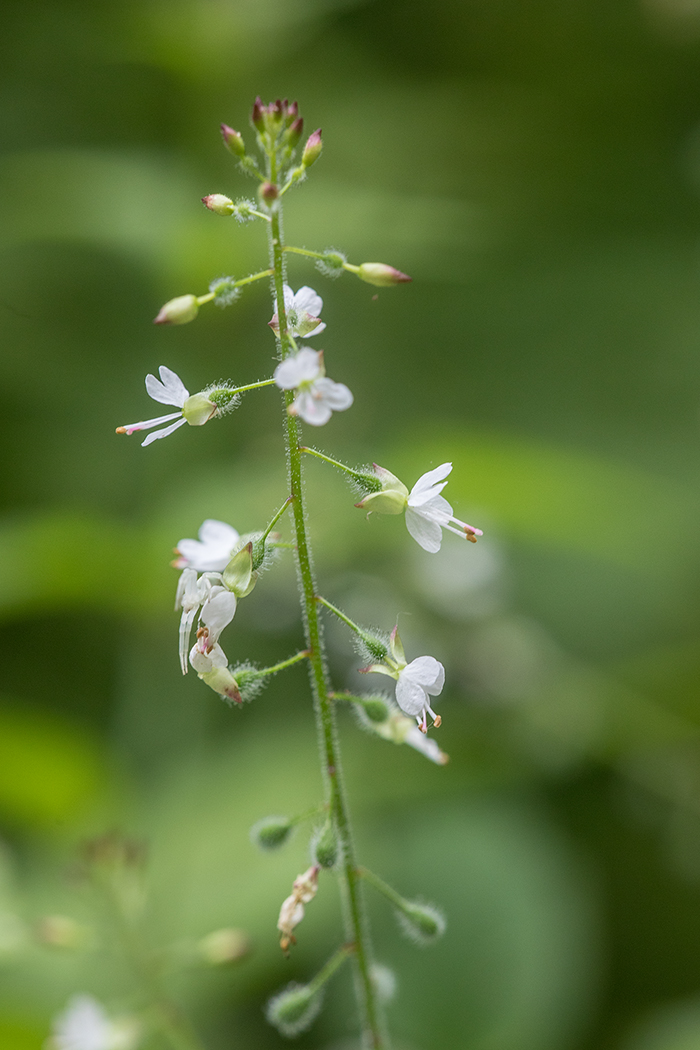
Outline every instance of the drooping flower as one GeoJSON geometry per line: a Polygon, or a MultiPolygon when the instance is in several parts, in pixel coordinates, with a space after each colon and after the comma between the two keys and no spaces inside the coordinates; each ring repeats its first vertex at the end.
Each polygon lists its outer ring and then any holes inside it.
{"type": "MultiPolygon", "coordinates": [[[[291,334],[296,337],[305,338],[318,334],[326,328],[326,324],[319,319],[323,304],[321,297],[311,287],[305,286],[294,293],[290,286],[284,284],[284,302],[288,328],[291,334]]],[[[279,335],[279,320],[277,308],[277,300],[275,300],[275,313],[268,325],[279,335]]]]}
{"type": "Polygon", "coordinates": [[[110,1019],[99,1002],[90,995],[77,995],[70,1000],[64,1012],[55,1019],[51,1038],[48,1043],[49,1050],[134,1050],[139,1041],[140,1031],[138,1023],[133,1018],[110,1019]]]}
{"type": "Polygon", "coordinates": [[[169,425],[148,435],[142,443],[144,447],[159,439],[167,436],[186,423],[196,426],[203,425],[217,413],[217,404],[209,399],[203,391],[191,396],[177,374],[162,365],[159,369],[160,380],[149,373],[145,381],[147,391],[151,398],[161,403],[178,407],[179,411],[151,419],[118,427],[116,432],[130,435],[137,431],[147,430],[165,423],[169,425]]]}
{"type": "Polygon", "coordinates": [[[296,390],[296,397],[289,409],[290,414],[298,415],[306,422],[315,426],[323,425],[329,421],[333,411],[344,411],[353,404],[353,395],[345,384],[336,383],[326,377],[322,351],[317,352],[305,346],[296,354],[285,358],[277,367],[274,374],[276,385],[284,390],[296,390]]]}
{"type": "Polygon", "coordinates": [[[295,878],[292,894],[285,899],[281,907],[277,925],[282,935],[280,942],[282,948],[285,952],[291,943],[295,943],[293,932],[294,928],[300,923],[304,916],[304,904],[310,902],[316,894],[318,887],[318,876],[320,868],[317,864],[295,878]]]}
{"type": "Polygon", "coordinates": [[[220,645],[216,642],[212,642],[207,628],[200,628],[196,642],[189,654],[189,662],[201,680],[221,696],[238,704],[242,704],[243,700],[236,679],[229,669],[226,655],[220,645]]]}
{"type": "Polygon", "coordinates": [[[426,473],[416,482],[408,496],[406,511],[406,523],[409,533],[428,552],[435,553],[440,550],[442,536],[441,529],[444,528],[475,543],[477,537],[483,535],[482,531],[455,518],[451,504],[440,493],[447,483],[446,479],[452,470],[452,464],[447,462],[426,473]]]}
{"type": "Polygon", "coordinates": [[[224,522],[212,519],[206,519],[198,531],[199,540],[187,538],[179,541],[176,548],[178,558],[172,563],[175,568],[183,569],[189,567],[201,572],[222,572],[229,563],[233,550],[240,540],[240,536],[235,528],[224,522]]]}
{"type": "Polygon", "coordinates": [[[391,657],[387,656],[385,662],[372,664],[362,669],[363,673],[382,673],[396,680],[396,700],[400,708],[408,715],[415,718],[421,732],[427,733],[427,714],[432,717],[434,726],[438,728],[441,724],[441,716],[435,714],[430,703],[430,697],[439,695],[444,687],[445,674],[443,665],[432,656],[421,656],[407,663],[403,647],[398,632],[398,627],[394,627],[390,641],[391,657]]]}
{"type": "Polygon", "coordinates": [[[221,574],[214,572],[207,572],[198,578],[195,568],[186,568],[182,573],[177,588],[175,608],[182,609],[179,634],[179,651],[182,673],[187,675],[189,642],[192,626],[201,606],[200,620],[206,629],[208,640],[212,646],[216,643],[225,626],[234,618],[237,602],[236,596],[223,585],[221,574]]]}

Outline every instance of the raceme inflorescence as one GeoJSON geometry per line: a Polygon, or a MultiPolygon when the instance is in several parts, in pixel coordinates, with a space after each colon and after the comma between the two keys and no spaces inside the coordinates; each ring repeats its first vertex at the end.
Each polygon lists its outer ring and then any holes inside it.
{"type": "MultiPolygon", "coordinates": [[[[191,324],[206,303],[229,307],[249,283],[269,279],[272,291],[271,317],[260,324],[274,338],[276,363],[265,378],[245,384],[214,383],[195,393],[166,365],[145,380],[149,397],[174,409],[161,416],[118,427],[118,434],[148,431],[143,446],[171,435],[186,424],[198,427],[234,411],[244,393],[273,387],[282,393],[289,485],[258,530],[241,536],[230,523],[207,519],[197,537],[178,541],[174,566],[181,571],[175,603],[180,614],[179,657],[183,674],[191,667],[202,681],[230,704],[242,705],[257,696],[271,676],[303,661],[308,668],[318,728],[325,793],[312,813],[262,818],[251,831],[261,849],[279,849],[301,821],[315,818],[308,870],[290,878],[290,893],[280,906],[278,926],[282,951],[290,952],[305,914],[331,873],[340,882],[345,927],[335,953],[308,984],[291,984],[269,999],[265,1016],[284,1035],[293,1036],[310,1026],[320,1009],[328,980],[349,960],[354,968],[363,1045],[377,1050],[389,1046],[381,1006],[392,976],[372,959],[362,883],[370,884],[390,901],[405,932],[417,943],[426,944],[443,933],[445,919],[434,905],[404,898],[357,860],[340,760],[335,708],[351,704],[364,728],[389,741],[408,744],[432,761],[443,765],[448,758],[428,732],[442,723],[433,708],[446,680],[444,666],[431,655],[406,655],[396,626],[385,632],[357,624],[319,592],[313,572],[302,461],[310,455],[343,472],[354,492],[355,505],[367,514],[404,515],[409,535],[429,554],[440,550],[443,530],[475,543],[482,531],[458,519],[442,493],[453,465],[447,462],[426,471],[410,489],[382,465],[350,467],[302,441],[304,427],[320,428],[331,422],[333,413],[351,410],[354,395],[342,381],[343,363],[319,345],[320,334],[332,348],[332,332],[321,319],[323,300],[309,285],[293,290],[287,282],[286,263],[290,253],[313,261],[321,275],[335,279],[347,271],[374,287],[388,288],[409,282],[412,278],[385,263],[352,264],[337,248],[315,251],[287,244],[282,233],[283,203],[288,192],[304,181],[323,150],[320,128],[302,142],[303,123],[296,104],[278,100],[266,106],[257,98],[251,115],[259,156],[250,153],[240,133],[222,124],[223,141],[244,173],[259,183],[256,196],[235,200],[217,192],[202,199],[214,216],[264,224],[268,240],[268,266],[241,279],[226,275],[212,281],[207,293],[179,295],[164,305],[154,321],[162,325],[191,324]],[[291,549],[297,561],[302,618],[306,635],[304,649],[263,669],[248,663],[229,664],[223,634],[243,601],[284,549],[291,549]],[[394,680],[390,691],[356,695],[333,688],[321,631],[321,615],[337,616],[351,632],[365,672],[394,680]],[[281,539],[285,520],[291,524],[291,541],[281,539]]],[[[89,1002],[74,1003],[72,1016],[90,1016],[93,1027],[110,1026],[89,1002]]],[[[66,1045],[66,1019],[55,1038],[59,1047],[66,1045]]]]}

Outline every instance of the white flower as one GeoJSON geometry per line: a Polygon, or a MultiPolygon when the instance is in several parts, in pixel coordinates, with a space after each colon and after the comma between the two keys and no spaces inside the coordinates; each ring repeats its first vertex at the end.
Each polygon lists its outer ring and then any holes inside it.
{"type": "Polygon", "coordinates": [[[476,537],[483,535],[482,531],[454,518],[451,504],[439,494],[447,483],[446,478],[452,470],[452,463],[445,463],[424,474],[413,487],[408,497],[405,515],[407,528],[412,537],[428,552],[435,553],[440,550],[442,536],[441,529],[444,528],[475,543],[476,537]]]}
{"type": "Polygon", "coordinates": [[[425,735],[412,719],[406,716],[393,702],[386,698],[389,710],[387,719],[380,723],[371,722],[368,718],[363,720],[363,724],[369,729],[375,732],[381,737],[396,744],[407,744],[418,751],[431,761],[440,765],[446,765],[450,757],[442,751],[434,739],[425,735]]]}
{"type": "Polygon", "coordinates": [[[54,1022],[52,1037],[47,1045],[50,1050],[133,1050],[139,1040],[139,1029],[137,1023],[132,1018],[125,1018],[115,1021],[110,1020],[99,1002],[89,995],[77,995],[70,1000],[66,1009],[54,1022]]]}
{"type": "Polygon", "coordinates": [[[384,663],[376,663],[360,670],[364,673],[382,673],[396,680],[396,700],[403,713],[415,718],[422,733],[427,733],[427,714],[431,715],[436,729],[441,725],[441,716],[436,715],[430,704],[430,697],[439,695],[444,687],[445,674],[443,665],[432,656],[421,656],[407,663],[402,643],[398,633],[398,626],[392,630],[390,641],[391,656],[386,656],[384,663]]]}
{"type": "Polygon", "coordinates": [[[222,572],[230,561],[233,549],[240,540],[238,532],[231,526],[224,522],[208,519],[203,522],[198,534],[199,539],[183,539],[178,542],[175,552],[180,556],[172,563],[175,568],[193,568],[199,572],[222,572]]]}
{"type": "MultiPolygon", "coordinates": [[[[323,304],[321,297],[310,287],[304,286],[294,293],[289,285],[284,284],[284,302],[289,332],[294,336],[303,338],[318,334],[326,328],[326,324],[320,321],[320,315],[323,304]]],[[[270,324],[276,334],[279,334],[279,321],[277,309],[277,300],[275,300],[275,312],[270,324]]]]}
{"type": "Polygon", "coordinates": [[[430,714],[435,724],[439,727],[441,720],[430,707],[430,697],[439,695],[444,687],[445,674],[443,665],[432,656],[423,656],[415,659],[399,671],[396,687],[396,699],[399,706],[407,715],[415,717],[422,732],[427,732],[426,714],[430,714]]]}
{"type": "Polygon", "coordinates": [[[149,373],[145,381],[147,391],[151,398],[161,403],[178,407],[179,411],[139,422],[118,427],[116,432],[130,435],[137,431],[147,430],[165,423],[169,425],[148,435],[142,443],[144,447],[156,440],[167,436],[186,423],[196,426],[205,424],[217,411],[217,405],[202,392],[191,395],[177,374],[163,365],[159,368],[160,380],[149,373]]]}
{"type": "Polygon", "coordinates": [[[344,411],[353,404],[353,395],[346,385],[331,381],[326,377],[322,351],[317,352],[305,346],[297,354],[285,358],[277,367],[274,374],[276,385],[285,391],[293,389],[297,391],[295,400],[289,409],[290,414],[298,415],[307,423],[317,426],[327,423],[333,411],[344,411]]]}
{"type": "Polygon", "coordinates": [[[204,624],[204,628],[209,645],[215,646],[222,631],[234,617],[237,603],[236,596],[223,586],[220,574],[213,572],[204,573],[198,580],[195,568],[187,568],[182,573],[177,588],[175,609],[182,608],[179,636],[179,650],[182,673],[186,674],[188,670],[188,653],[191,630],[196,616],[201,606],[200,622],[204,624]]]}

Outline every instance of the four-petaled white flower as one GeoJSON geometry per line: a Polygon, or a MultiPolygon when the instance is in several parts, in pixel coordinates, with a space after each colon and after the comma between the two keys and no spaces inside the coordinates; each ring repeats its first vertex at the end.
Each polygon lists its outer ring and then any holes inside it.
{"type": "MultiPolygon", "coordinates": [[[[316,335],[326,328],[326,324],[320,321],[320,315],[323,304],[321,297],[310,287],[304,286],[294,293],[289,285],[284,284],[284,302],[289,332],[294,336],[304,338],[316,335]]],[[[275,313],[268,325],[279,335],[279,322],[277,300],[275,300],[275,313]]]]}
{"type": "Polygon", "coordinates": [[[133,1018],[124,1018],[117,1020],[110,1020],[99,1002],[90,995],[77,995],[70,1000],[65,1011],[55,1019],[51,1038],[47,1044],[50,1050],[134,1050],[139,1040],[140,1032],[138,1024],[133,1018]]]}
{"type": "Polygon", "coordinates": [[[179,651],[182,673],[187,675],[189,640],[194,621],[201,606],[200,621],[204,626],[209,645],[214,646],[223,630],[232,620],[236,610],[237,600],[235,595],[224,586],[221,574],[214,572],[207,572],[197,579],[197,571],[193,568],[187,568],[182,573],[178,584],[175,606],[176,610],[182,608],[179,637],[179,651]]]}
{"type": "Polygon", "coordinates": [[[222,572],[230,561],[233,550],[239,542],[240,536],[234,528],[225,522],[209,519],[203,522],[198,534],[199,540],[187,538],[179,541],[175,550],[178,557],[172,564],[176,568],[192,568],[200,572],[222,572]]]}
{"type": "Polygon", "coordinates": [[[394,627],[390,639],[391,657],[387,656],[384,663],[376,663],[360,670],[364,673],[382,673],[396,680],[396,701],[404,713],[415,718],[422,733],[427,733],[427,714],[431,715],[436,729],[441,725],[441,716],[435,714],[430,703],[430,697],[439,695],[442,691],[445,679],[444,666],[432,656],[421,656],[407,663],[403,647],[398,632],[398,627],[394,627]]]}
{"type": "Polygon", "coordinates": [[[142,443],[144,447],[159,439],[167,436],[186,423],[195,426],[203,425],[217,413],[217,405],[202,392],[191,395],[177,374],[162,365],[159,369],[160,380],[150,374],[146,377],[145,383],[147,391],[151,398],[163,404],[177,406],[179,411],[139,422],[118,427],[117,432],[129,435],[138,431],[147,430],[165,423],[169,425],[148,435],[142,443]]]}
{"type": "Polygon", "coordinates": [[[299,352],[284,359],[277,367],[274,374],[276,385],[284,390],[296,390],[296,397],[289,409],[290,414],[298,415],[307,423],[317,426],[326,424],[334,411],[344,411],[353,404],[353,395],[346,385],[331,381],[326,377],[322,351],[317,352],[305,346],[299,352]]]}
{"type": "Polygon", "coordinates": [[[473,527],[455,518],[451,504],[440,493],[447,483],[446,478],[452,470],[452,464],[447,462],[426,473],[416,482],[408,496],[405,514],[407,528],[412,537],[428,552],[434,553],[440,550],[442,536],[441,529],[444,528],[475,543],[476,537],[483,535],[482,530],[473,527]]]}

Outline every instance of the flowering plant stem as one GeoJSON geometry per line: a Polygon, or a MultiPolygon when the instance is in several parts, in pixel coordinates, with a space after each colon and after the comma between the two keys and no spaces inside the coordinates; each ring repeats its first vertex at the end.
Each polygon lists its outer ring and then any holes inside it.
{"type": "Polygon", "coordinates": [[[404,898],[378,876],[368,869],[364,867],[357,867],[357,874],[362,878],[369,883],[395,905],[400,908],[405,907],[405,902],[404,898]]]}
{"type": "Polygon", "coordinates": [[[317,594],[316,601],[324,606],[332,612],[342,621],[356,633],[362,636],[363,632],[362,629],[336,607],[321,596],[317,594]]]}
{"type": "MultiPolygon", "coordinates": [[[[381,1012],[371,977],[371,950],[368,925],[358,873],[349,811],[341,770],[338,738],[325,652],[319,624],[310,544],[306,527],[298,420],[287,411],[294,399],[293,391],[283,391],[289,481],[302,611],[304,620],[321,760],[330,811],[336,826],[341,852],[338,868],[347,940],[354,945],[355,982],[365,1043],[372,1050],[384,1050],[387,1046],[381,1012]]],[[[284,298],[284,286],[286,278],[282,226],[282,207],[279,198],[272,213],[269,234],[270,267],[273,271],[273,294],[276,298],[279,327],[279,351],[282,360],[293,350],[293,341],[290,336],[284,298]]],[[[268,180],[278,188],[279,169],[276,150],[273,146],[268,153],[268,180]]]]}

